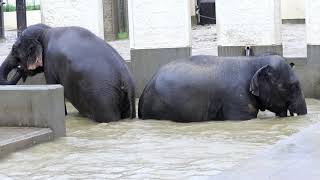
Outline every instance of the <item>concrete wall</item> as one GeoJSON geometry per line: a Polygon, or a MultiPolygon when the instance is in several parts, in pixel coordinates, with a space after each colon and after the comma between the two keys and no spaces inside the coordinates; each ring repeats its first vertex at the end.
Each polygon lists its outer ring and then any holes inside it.
{"type": "Polygon", "coordinates": [[[305,19],[305,0],[281,0],[281,9],[282,19],[305,19]]]}
{"type": "Polygon", "coordinates": [[[80,26],[88,29],[95,34],[101,38],[104,39],[103,11],[103,7],[102,0],[93,0],[89,1],[85,0],[41,0],[41,6],[42,22],[46,24],[54,27],[61,26],[80,26]]]}
{"type": "Polygon", "coordinates": [[[188,3],[184,0],[169,0],[153,1],[150,4],[150,0],[143,0],[137,1],[129,0],[129,20],[130,34],[130,45],[131,49],[144,49],[165,48],[188,47],[191,45],[191,36],[190,3],[188,3]],[[169,7],[174,7],[176,11],[169,10],[165,10],[169,7]]]}
{"type": "MultiPolygon", "coordinates": [[[[4,12],[4,24],[5,30],[15,30],[17,29],[16,12],[4,12]]],[[[27,11],[27,25],[29,26],[34,24],[41,23],[41,15],[40,11],[36,10],[34,11],[27,11]]]]}
{"type": "Polygon", "coordinates": [[[223,1],[219,0],[221,1],[216,1],[216,5],[217,11],[216,10],[218,41],[218,45],[228,46],[249,45],[275,45],[281,44],[281,31],[280,26],[281,22],[280,13],[280,3],[276,0],[257,0],[245,1],[233,0],[223,1]]]}
{"type": "Polygon", "coordinates": [[[191,12],[191,16],[195,16],[196,15],[195,6],[197,2],[197,0],[189,0],[190,2],[191,12]]]}
{"type": "Polygon", "coordinates": [[[63,87],[60,85],[31,86],[30,86],[0,86],[0,126],[38,127],[43,128],[50,128],[54,131],[54,136],[57,137],[65,136],[66,132],[65,125],[65,113],[64,104],[63,87]]]}
{"type": "Polygon", "coordinates": [[[115,0],[103,0],[103,12],[104,28],[104,32],[105,40],[110,41],[112,41],[116,39],[117,34],[118,30],[117,23],[117,17],[116,19],[117,12],[116,12],[114,7],[115,5],[115,0]]]}

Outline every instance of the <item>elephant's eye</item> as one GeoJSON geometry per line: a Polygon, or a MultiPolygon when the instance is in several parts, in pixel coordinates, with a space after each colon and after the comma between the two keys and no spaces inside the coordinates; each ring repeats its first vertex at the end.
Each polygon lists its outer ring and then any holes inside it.
{"type": "Polygon", "coordinates": [[[298,83],[295,83],[291,84],[291,88],[290,86],[291,90],[295,90],[299,89],[299,84],[298,83]]]}
{"type": "Polygon", "coordinates": [[[286,86],[284,84],[280,83],[277,85],[279,91],[287,91],[286,88],[286,86]]]}

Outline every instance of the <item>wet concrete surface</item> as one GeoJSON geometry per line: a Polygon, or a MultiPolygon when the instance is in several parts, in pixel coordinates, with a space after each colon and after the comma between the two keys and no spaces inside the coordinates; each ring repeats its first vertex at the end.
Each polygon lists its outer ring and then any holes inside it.
{"type": "Polygon", "coordinates": [[[53,139],[53,132],[51,129],[47,128],[24,127],[0,127],[0,157],[4,157],[8,154],[15,151],[30,147],[37,144],[44,142],[46,142],[53,139]]]}
{"type": "Polygon", "coordinates": [[[248,180],[252,179],[267,180],[282,180],[286,179],[295,180],[300,180],[304,179],[311,180],[318,180],[320,177],[320,139],[319,141],[320,133],[320,123],[316,124],[286,139],[279,142],[270,148],[260,153],[255,157],[246,161],[246,163],[241,163],[234,168],[217,176],[209,178],[213,180],[248,180]]]}

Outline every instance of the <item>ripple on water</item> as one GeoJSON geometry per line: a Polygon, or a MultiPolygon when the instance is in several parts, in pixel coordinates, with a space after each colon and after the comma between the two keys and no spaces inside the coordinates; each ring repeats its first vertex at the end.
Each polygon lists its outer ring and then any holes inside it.
{"type": "Polygon", "coordinates": [[[314,123],[319,121],[320,102],[309,98],[308,103],[309,114],[305,116],[282,118],[276,118],[270,113],[266,112],[260,113],[258,119],[247,121],[226,121],[198,123],[176,123],[168,121],[142,120],[127,120],[119,122],[100,124],[79,116],[72,106],[68,105],[69,114],[66,119],[67,125],[67,137],[58,139],[53,142],[41,144],[29,149],[14,153],[1,160],[0,167],[0,175],[1,179],[8,177],[26,179],[54,179],[58,178],[65,179],[73,178],[90,179],[180,179],[195,177],[204,177],[214,175],[233,166],[241,161],[252,157],[258,151],[314,123]]]}

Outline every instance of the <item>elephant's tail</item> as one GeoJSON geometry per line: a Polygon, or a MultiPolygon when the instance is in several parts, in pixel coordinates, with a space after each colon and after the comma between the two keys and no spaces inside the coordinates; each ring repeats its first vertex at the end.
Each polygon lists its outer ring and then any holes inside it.
{"type": "Polygon", "coordinates": [[[133,84],[131,84],[133,85],[129,87],[131,87],[129,91],[128,92],[128,98],[130,106],[130,112],[131,118],[135,118],[136,116],[136,112],[135,99],[136,101],[135,96],[135,88],[133,84]]]}
{"type": "Polygon", "coordinates": [[[123,85],[121,89],[122,89],[121,98],[123,103],[120,104],[122,104],[121,107],[121,117],[122,119],[127,118],[134,118],[136,117],[135,100],[135,89],[133,83],[130,83],[132,81],[129,81],[129,83],[131,84],[127,84],[128,82],[125,84],[123,85]]]}

